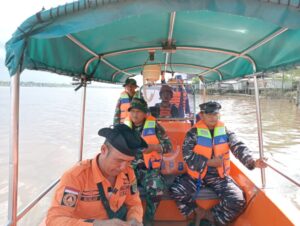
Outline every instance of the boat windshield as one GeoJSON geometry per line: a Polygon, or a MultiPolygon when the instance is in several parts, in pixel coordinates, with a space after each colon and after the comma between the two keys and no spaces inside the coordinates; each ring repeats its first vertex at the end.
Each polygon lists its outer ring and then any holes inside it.
{"type": "Polygon", "coordinates": [[[150,86],[145,86],[143,90],[143,95],[148,104],[150,111],[151,115],[162,121],[180,121],[189,120],[193,119],[193,114],[195,111],[192,107],[191,103],[193,103],[193,92],[192,85],[187,83],[169,80],[166,84],[157,84],[150,86]]]}

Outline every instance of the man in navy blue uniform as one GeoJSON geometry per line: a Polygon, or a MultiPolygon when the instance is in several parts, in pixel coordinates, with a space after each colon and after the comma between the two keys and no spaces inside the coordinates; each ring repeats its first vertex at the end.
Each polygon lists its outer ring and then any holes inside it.
{"type": "Polygon", "coordinates": [[[176,201],[178,207],[182,214],[187,216],[194,212],[196,213],[196,226],[204,218],[217,225],[226,225],[237,217],[242,212],[246,205],[246,201],[242,190],[229,175],[230,169],[230,159],[229,155],[231,151],[237,159],[239,159],[247,168],[251,170],[257,167],[262,168],[266,167],[266,163],[259,159],[254,160],[249,149],[244,143],[239,140],[234,133],[230,131],[225,127],[224,123],[219,120],[219,112],[221,105],[216,102],[211,101],[200,105],[200,110],[201,120],[195,124],[193,128],[188,131],[185,138],[183,146],[183,157],[188,167],[187,173],[177,177],[170,189],[171,195],[176,201]],[[211,210],[205,210],[197,206],[194,197],[196,190],[197,192],[202,184],[212,189],[216,193],[220,200],[219,204],[215,205],[211,210]]]}

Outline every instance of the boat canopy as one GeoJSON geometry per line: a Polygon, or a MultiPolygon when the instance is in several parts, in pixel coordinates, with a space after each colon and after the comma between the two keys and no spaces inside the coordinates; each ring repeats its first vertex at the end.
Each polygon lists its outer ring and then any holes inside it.
{"type": "Polygon", "coordinates": [[[21,24],[6,45],[6,65],[11,76],[25,69],[47,71],[74,77],[86,76],[88,80],[112,83],[123,83],[126,78],[140,74],[145,64],[159,64],[162,71],[179,72],[198,75],[203,81],[208,83],[221,80],[228,80],[260,72],[274,71],[288,69],[299,65],[300,59],[300,0],[270,0],[266,1],[252,0],[116,0],[80,0],[36,13],[21,24]]]}

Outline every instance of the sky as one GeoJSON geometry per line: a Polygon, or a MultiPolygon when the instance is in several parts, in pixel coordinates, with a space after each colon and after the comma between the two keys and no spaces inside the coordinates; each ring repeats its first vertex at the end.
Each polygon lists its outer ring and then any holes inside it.
{"type": "MultiPolygon", "coordinates": [[[[10,81],[8,70],[5,65],[5,44],[11,37],[14,32],[20,24],[28,18],[33,15],[39,11],[44,7],[46,9],[60,5],[62,5],[68,2],[73,2],[73,0],[11,0],[7,1],[1,1],[0,6],[0,70],[0,81],[10,81]]],[[[21,81],[49,82],[54,83],[69,83],[71,80],[71,78],[66,76],[61,76],[51,73],[25,70],[21,75],[21,81]]]]}

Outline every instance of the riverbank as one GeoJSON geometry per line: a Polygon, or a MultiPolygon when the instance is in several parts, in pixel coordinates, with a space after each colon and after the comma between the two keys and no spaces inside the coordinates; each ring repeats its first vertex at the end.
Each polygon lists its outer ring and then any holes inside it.
{"type": "MultiPolygon", "coordinates": [[[[291,103],[298,105],[300,105],[299,94],[297,90],[287,90],[283,91],[278,89],[268,90],[262,90],[261,88],[260,93],[260,98],[273,99],[283,99],[287,100],[291,103]]],[[[229,96],[233,96],[250,97],[255,95],[254,89],[248,92],[236,92],[217,90],[207,90],[207,94],[210,95],[216,95],[229,96]]]]}

